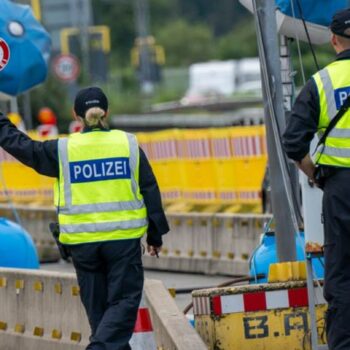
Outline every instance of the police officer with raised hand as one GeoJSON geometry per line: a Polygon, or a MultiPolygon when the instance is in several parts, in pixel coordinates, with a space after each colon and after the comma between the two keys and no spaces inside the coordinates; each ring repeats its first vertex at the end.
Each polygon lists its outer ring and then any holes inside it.
{"type": "Polygon", "coordinates": [[[350,344],[350,111],[348,107],[350,100],[346,99],[350,92],[350,8],[336,13],[331,23],[331,43],[337,54],[336,60],[315,74],[306,84],[296,100],[283,137],[283,142],[286,153],[310,179],[322,188],[324,192],[323,201],[323,209],[325,240],[324,246],[325,272],[324,296],[328,303],[328,308],[326,319],[328,346],[330,350],[350,350],[350,344]],[[311,140],[317,132],[326,134],[317,150],[315,165],[309,153],[311,140]]]}
{"type": "Polygon", "coordinates": [[[87,350],[123,350],[130,349],[129,341],[132,335],[143,288],[143,276],[141,238],[147,232],[147,249],[152,256],[159,254],[162,244],[162,235],[168,232],[169,228],[162,206],[158,185],[144,152],[140,149],[134,135],[118,130],[110,130],[106,122],[108,107],[108,101],[102,90],[97,87],[90,87],[80,91],[76,97],[74,105],[75,117],[83,122],[84,130],[64,138],[42,142],[34,141],[20,131],[4,116],[0,115],[0,146],[20,161],[43,175],[57,178],[55,189],[55,203],[57,210],[60,233],[59,239],[70,251],[80,287],[80,295],[88,317],[92,332],[87,350]]]}

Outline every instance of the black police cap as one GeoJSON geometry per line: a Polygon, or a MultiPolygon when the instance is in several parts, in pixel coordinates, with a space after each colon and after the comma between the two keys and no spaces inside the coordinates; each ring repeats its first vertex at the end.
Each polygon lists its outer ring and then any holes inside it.
{"type": "Polygon", "coordinates": [[[108,101],[106,96],[103,92],[99,87],[89,87],[81,90],[77,93],[74,104],[74,110],[77,115],[84,118],[87,110],[94,107],[98,107],[105,111],[109,110],[108,109],[108,101]]]}
{"type": "Polygon", "coordinates": [[[350,8],[346,9],[344,9],[339,11],[334,14],[330,27],[331,31],[335,34],[343,37],[350,38],[350,8]]]}

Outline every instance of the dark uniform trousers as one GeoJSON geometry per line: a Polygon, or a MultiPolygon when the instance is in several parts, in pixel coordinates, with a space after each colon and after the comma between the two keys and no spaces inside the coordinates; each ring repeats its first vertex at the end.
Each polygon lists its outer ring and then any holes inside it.
{"type": "Polygon", "coordinates": [[[329,350],[350,350],[350,169],[339,169],[326,179],[324,188],[323,207],[325,238],[324,248],[325,268],[325,281],[324,296],[328,303],[328,309],[326,317],[327,335],[329,350]]]}
{"type": "Polygon", "coordinates": [[[71,246],[71,252],[80,288],[80,296],[88,317],[92,332],[87,350],[126,350],[131,349],[129,342],[132,335],[142,294],[144,276],[142,264],[140,239],[110,241],[95,243],[90,243],[71,246]]]}

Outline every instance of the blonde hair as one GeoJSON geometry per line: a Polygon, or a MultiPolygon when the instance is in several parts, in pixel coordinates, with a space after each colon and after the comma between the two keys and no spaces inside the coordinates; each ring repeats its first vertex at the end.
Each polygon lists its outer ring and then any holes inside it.
{"type": "Polygon", "coordinates": [[[107,124],[105,119],[106,115],[105,111],[99,107],[93,107],[89,109],[88,109],[85,114],[85,118],[82,118],[84,122],[84,124],[90,127],[97,127],[101,126],[105,128],[107,128],[107,124]]]}

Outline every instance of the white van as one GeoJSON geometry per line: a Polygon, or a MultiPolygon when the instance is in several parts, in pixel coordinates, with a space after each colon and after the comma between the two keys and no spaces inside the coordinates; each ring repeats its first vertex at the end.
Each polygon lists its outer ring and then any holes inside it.
{"type": "Polygon", "coordinates": [[[258,57],[253,58],[248,58],[242,59],[237,62],[237,70],[238,74],[236,76],[236,91],[234,92],[241,93],[247,93],[261,95],[261,83],[260,66],[260,62],[258,57]]]}
{"type": "Polygon", "coordinates": [[[236,93],[258,93],[261,91],[260,68],[259,58],[246,58],[239,60],[214,61],[192,64],[189,68],[189,87],[184,98],[182,100],[183,103],[195,103],[204,101],[212,98],[229,97],[236,93]]]}

